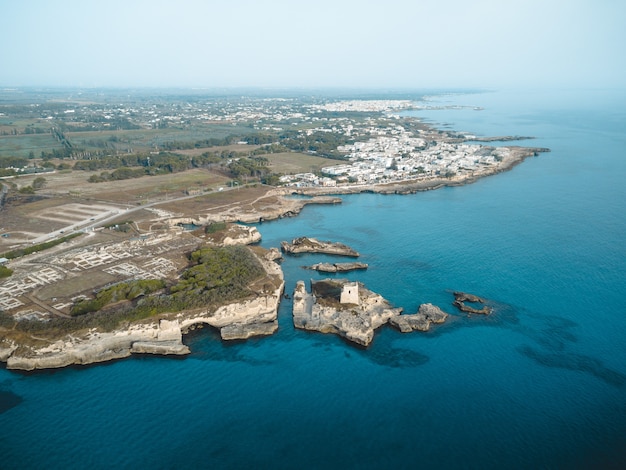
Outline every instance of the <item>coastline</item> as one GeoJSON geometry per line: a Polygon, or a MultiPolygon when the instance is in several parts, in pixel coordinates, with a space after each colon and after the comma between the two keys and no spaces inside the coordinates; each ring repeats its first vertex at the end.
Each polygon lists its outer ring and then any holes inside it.
{"type": "Polygon", "coordinates": [[[473,183],[480,179],[510,170],[530,157],[535,157],[542,153],[551,152],[548,148],[511,146],[507,147],[513,151],[512,155],[505,157],[497,164],[469,174],[457,175],[449,178],[441,177],[432,177],[377,184],[368,184],[327,187],[313,187],[292,189],[289,194],[296,194],[312,196],[325,196],[348,194],[356,194],[365,192],[383,194],[408,194],[439,189],[445,187],[461,186],[473,183]]]}
{"type": "MultiPolygon", "coordinates": [[[[281,266],[268,259],[263,259],[263,264],[267,274],[280,278],[280,287],[273,292],[258,295],[253,300],[225,305],[213,311],[178,313],[168,313],[133,323],[106,333],[95,331],[74,332],[49,341],[45,346],[34,347],[6,337],[0,340],[0,361],[6,362],[8,369],[30,370],[65,367],[74,364],[92,364],[128,357],[134,354],[185,355],[190,353],[189,348],[182,342],[183,335],[202,323],[219,329],[223,340],[244,339],[258,335],[272,335],[278,328],[277,314],[285,283],[281,266]]],[[[297,216],[307,204],[337,204],[342,202],[336,195],[366,193],[389,194],[409,194],[452,186],[461,186],[473,183],[479,179],[510,170],[528,158],[551,150],[544,148],[507,146],[509,153],[496,163],[449,177],[426,177],[373,184],[350,184],[325,187],[271,188],[244,209],[236,202],[217,212],[209,213],[205,216],[183,217],[164,217],[163,221],[172,229],[183,222],[202,225],[219,220],[231,222],[254,223],[297,216]],[[308,198],[289,198],[290,194],[308,196],[308,198]]],[[[244,229],[220,241],[224,244],[244,244],[257,243],[260,239],[260,234],[244,229]]]]}
{"type": "Polygon", "coordinates": [[[4,337],[0,341],[0,361],[5,362],[7,369],[31,371],[38,369],[50,369],[66,367],[72,365],[85,365],[125,358],[135,354],[175,355],[184,356],[191,352],[183,342],[183,335],[201,325],[208,325],[219,330],[223,340],[247,339],[253,336],[268,335],[274,333],[278,327],[277,318],[279,304],[284,290],[284,281],[282,269],[274,261],[258,256],[257,258],[262,264],[269,282],[264,283],[263,291],[253,298],[227,304],[214,309],[198,310],[191,312],[166,313],[147,319],[129,323],[124,328],[117,328],[109,332],[101,332],[96,329],[85,331],[75,331],[54,339],[30,337],[46,344],[41,346],[29,345],[14,339],[4,337]],[[265,287],[274,284],[275,289],[268,291],[265,287]]]}

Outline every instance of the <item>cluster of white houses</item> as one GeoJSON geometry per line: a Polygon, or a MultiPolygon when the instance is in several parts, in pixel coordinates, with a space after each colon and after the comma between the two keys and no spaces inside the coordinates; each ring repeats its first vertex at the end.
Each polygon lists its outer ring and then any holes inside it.
{"type": "Polygon", "coordinates": [[[416,107],[415,102],[408,100],[345,100],[343,101],[333,102],[317,105],[312,105],[308,106],[310,109],[334,112],[384,112],[395,111],[405,109],[410,109],[416,107]]]}
{"type": "Polygon", "coordinates": [[[401,132],[395,135],[380,136],[364,142],[356,142],[351,145],[340,147],[339,150],[346,152],[349,163],[321,168],[322,177],[309,173],[286,176],[281,179],[283,183],[294,186],[334,186],[338,184],[371,184],[463,175],[472,175],[502,160],[510,150],[506,148],[495,148],[474,144],[434,141],[428,142],[424,139],[413,137],[409,132],[401,132]]]}

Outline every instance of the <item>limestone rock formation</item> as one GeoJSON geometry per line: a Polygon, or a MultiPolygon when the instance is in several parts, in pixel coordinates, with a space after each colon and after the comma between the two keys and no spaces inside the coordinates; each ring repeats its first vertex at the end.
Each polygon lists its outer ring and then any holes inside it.
{"type": "Polygon", "coordinates": [[[274,247],[271,247],[267,252],[264,257],[266,260],[271,261],[279,261],[283,259],[282,255],[279,249],[274,247]]]}
{"type": "Polygon", "coordinates": [[[264,335],[269,335],[275,332],[278,326],[277,321],[278,308],[284,289],[284,278],[282,270],[278,264],[272,261],[259,257],[267,274],[275,278],[276,283],[273,289],[251,299],[222,306],[217,309],[198,313],[192,316],[182,313],[176,315],[180,320],[180,326],[183,331],[187,331],[197,324],[207,324],[219,329],[222,339],[226,340],[237,339],[246,339],[253,336],[264,335]]]}
{"type": "Polygon", "coordinates": [[[384,324],[392,317],[399,314],[402,309],[393,307],[380,295],[370,291],[360,283],[355,283],[345,280],[336,280],[327,279],[320,281],[311,281],[311,287],[312,293],[307,293],[304,281],[298,281],[293,295],[293,319],[295,327],[325,333],[335,333],[353,342],[363,346],[368,346],[373,339],[375,330],[384,324]]]}
{"type": "Polygon", "coordinates": [[[13,352],[17,349],[17,345],[16,345],[12,342],[7,342],[9,344],[5,344],[4,345],[5,341],[2,341],[2,343],[0,343],[0,361],[2,362],[6,362],[13,352]]]}
{"type": "Polygon", "coordinates": [[[411,332],[416,330],[423,331],[429,331],[431,323],[444,323],[448,315],[438,307],[428,303],[420,305],[417,314],[405,315],[398,315],[390,318],[389,323],[398,329],[402,332],[411,332]]]}
{"type": "Polygon", "coordinates": [[[260,242],[261,238],[261,234],[256,227],[239,225],[240,224],[232,224],[224,235],[222,242],[222,246],[237,245],[248,245],[260,242]]]}
{"type": "Polygon", "coordinates": [[[359,253],[348,246],[342,243],[326,241],[320,241],[314,238],[304,237],[298,237],[300,238],[293,239],[291,243],[285,241],[281,242],[281,247],[283,252],[291,254],[306,253],[319,253],[355,257],[360,256],[359,253]]]}
{"type": "MultiPolygon", "coordinates": [[[[260,242],[261,238],[261,234],[256,227],[248,226],[237,224],[227,223],[229,224],[218,224],[224,227],[216,231],[207,233],[206,236],[207,241],[216,245],[222,246],[243,245],[248,245],[260,242]]],[[[207,226],[210,228],[215,226],[211,224],[207,226]]]]}
{"type": "Polygon", "coordinates": [[[173,354],[180,355],[188,354],[190,349],[182,343],[182,334],[176,322],[162,320],[158,323],[151,323],[132,326],[125,330],[106,333],[91,332],[85,337],[81,338],[70,336],[63,340],[59,340],[47,347],[34,350],[29,355],[22,355],[14,354],[7,358],[7,368],[14,369],[28,370],[63,367],[74,364],[88,364],[108,361],[128,357],[133,353],[173,354]]]}
{"type": "Polygon", "coordinates": [[[367,269],[368,265],[366,263],[355,262],[351,263],[319,263],[309,266],[305,266],[306,269],[317,270],[315,271],[322,272],[334,273],[339,272],[346,272],[354,270],[360,270],[367,269]]]}
{"type": "Polygon", "coordinates": [[[254,336],[264,336],[273,334],[278,328],[278,324],[277,319],[269,322],[244,324],[236,323],[225,326],[220,329],[221,338],[224,340],[234,340],[241,339],[239,340],[247,339],[254,336]]]}

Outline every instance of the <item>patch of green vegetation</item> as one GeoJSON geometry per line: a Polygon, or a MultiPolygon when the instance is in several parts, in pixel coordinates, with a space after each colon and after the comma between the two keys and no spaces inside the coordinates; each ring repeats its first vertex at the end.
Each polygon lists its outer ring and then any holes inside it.
{"type": "Polygon", "coordinates": [[[14,176],[18,173],[15,170],[11,169],[4,169],[0,168],[0,177],[13,176],[14,176]]]}
{"type": "Polygon", "coordinates": [[[124,220],[126,221],[116,222],[104,225],[103,228],[117,228],[122,225],[132,225],[134,222],[131,220],[124,220]]]}
{"type": "Polygon", "coordinates": [[[302,133],[294,130],[292,131],[285,131],[279,135],[279,143],[283,146],[297,152],[307,152],[333,159],[345,159],[344,156],[337,152],[337,147],[354,142],[354,139],[343,134],[317,131],[310,133],[302,133]]]}
{"type": "Polygon", "coordinates": [[[13,274],[13,271],[9,268],[5,266],[0,266],[0,278],[4,278],[9,277],[13,274]]]}
{"type": "Polygon", "coordinates": [[[135,280],[114,285],[99,291],[94,299],[87,299],[79,302],[72,306],[70,313],[73,316],[84,315],[84,314],[97,311],[109,304],[123,300],[133,300],[141,296],[150,294],[158,290],[165,288],[167,284],[162,280],[135,280]]]}
{"type": "Polygon", "coordinates": [[[250,283],[264,274],[264,268],[247,247],[237,246],[229,247],[206,247],[192,253],[189,259],[196,264],[183,273],[179,282],[170,289],[174,299],[183,301],[192,306],[211,304],[215,304],[226,300],[230,301],[245,297],[250,294],[248,287],[250,283]]]}
{"type": "Polygon", "coordinates": [[[323,281],[318,281],[312,284],[312,293],[316,296],[316,301],[322,305],[337,308],[341,308],[340,298],[342,289],[342,284],[331,280],[321,280],[323,281]]]}
{"type": "Polygon", "coordinates": [[[58,239],[52,240],[51,241],[23,248],[10,251],[3,254],[1,256],[9,259],[13,259],[36,252],[45,250],[70,240],[77,237],[81,235],[81,233],[74,233],[58,239]]]}
{"type": "Polygon", "coordinates": [[[228,227],[227,226],[226,222],[215,222],[210,224],[205,227],[205,233],[207,234],[211,234],[219,232],[224,230],[228,227]]]}
{"type": "Polygon", "coordinates": [[[39,156],[40,152],[50,151],[50,149],[62,149],[62,146],[50,133],[44,134],[25,134],[5,137],[0,136],[0,156],[7,157],[27,158],[32,154],[39,156]]]}
{"type": "Polygon", "coordinates": [[[11,167],[16,168],[20,168],[25,167],[29,163],[28,159],[20,157],[6,156],[0,156],[0,168],[5,169],[11,167]]]}

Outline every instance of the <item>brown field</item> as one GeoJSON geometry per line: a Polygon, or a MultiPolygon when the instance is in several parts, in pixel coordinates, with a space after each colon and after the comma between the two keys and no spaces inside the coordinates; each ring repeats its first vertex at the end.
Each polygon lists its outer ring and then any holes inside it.
{"type": "Polygon", "coordinates": [[[88,271],[88,275],[78,275],[64,279],[53,284],[40,288],[37,292],[37,297],[43,301],[49,301],[53,298],[66,299],[77,295],[81,293],[86,293],[86,295],[91,295],[91,291],[96,288],[119,280],[119,278],[103,271],[95,270],[88,271]]]}
{"type": "Polygon", "coordinates": [[[229,207],[250,204],[266,195],[269,187],[260,185],[245,187],[221,192],[215,192],[184,201],[184,203],[176,202],[159,204],[159,208],[167,211],[181,213],[188,217],[192,217],[203,214],[214,213],[218,213],[229,207]]]}
{"type": "MultiPolygon", "coordinates": [[[[98,224],[104,225],[125,220],[133,220],[146,230],[156,230],[160,228],[155,218],[159,210],[168,211],[171,217],[211,218],[222,217],[226,220],[249,220],[266,209],[273,208],[280,202],[274,197],[265,197],[270,187],[255,183],[233,187],[229,187],[231,179],[220,173],[203,169],[192,169],[184,172],[98,183],[88,183],[89,176],[101,173],[65,170],[37,175],[30,175],[8,180],[7,183],[18,188],[32,185],[35,178],[42,175],[46,181],[45,187],[32,195],[22,195],[12,190],[3,209],[0,224],[0,233],[8,236],[0,238],[0,253],[28,244],[38,243],[98,224]]],[[[273,172],[288,173],[315,171],[324,166],[339,164],[339,160],[333,160],[297,153],[266,154],[273,172]]]]}
{"type": "MultiPolygon", "coordinates": [[[[75,199],[86,199],[128,205],[135,205],[140,203],[155,202],[155,200],[182,196],[186,190],[198,189],[215,190],[224,185],[229,180],[225,176],[205,170],[193,169],[185,172],[152,176],[146,176],[141,178],[97,183],[88,183],[89,176],[102,172],[66,171],[44,174],[46,181],[46,187],[36,194],[43,196],[60,197],[71,197],[75,199]]],[[[13,180],[20,187],[31,185],[35,177],[43,175],[32,175],[13,180]]]]}
{"type": "MultiPolygon", "coordinates": [[[[8,251],[25,243],[30,243],[47,233],[61,235],[61,229],[66,233],[73,228],[83,227],[105,218],[113,216],[119,211],[119,220],[127,218],[125,213],[128,208],[135,208],[161,201],[165,202],[177,198],[185,197],[188,190],[198,190],[218,193],[218,189],[225,186],[229,180],[222,175],[203,170],[197,169],[179,173],[150,176],[134,179],[90,184],[87,180],[93,172],[67,171],[43,174],[47,186],[33,195],[19,195],[14,191],[9,192],[9,200],[3,209],[0,224],[0,233],[10,235],[0,238],[0,252],[8,251]]],[[[29,175],[7,181],[17,184],[18,188],[31,185],[34,178],[42,175],[29,175]]],[[[149,218],[149,213],[142,212],[132,214],[133,221],[139,218],[149,218]]],[[[176,206],[181,207],[180,201],[176,206]]]]}

